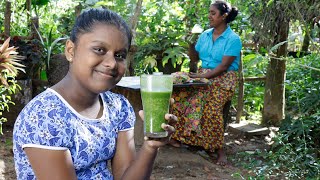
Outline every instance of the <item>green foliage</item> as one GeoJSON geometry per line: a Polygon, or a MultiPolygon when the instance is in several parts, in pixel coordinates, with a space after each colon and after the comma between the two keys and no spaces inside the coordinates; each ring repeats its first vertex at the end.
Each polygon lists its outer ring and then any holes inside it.
{"type": "MultiPolygon", "coordinates": [[[[300,58],[295,58],[291,57],[282,59],[287,61],[286,85],[285,86],[286,109],[288,114],[292,113],[298,115],[306,114],[310,114],[314,113],[320,104],[320,90],[319,86],[320,82],[320,67],[318,62],[320,61],[320,57],[318,53],[311,53],[310,55],[304,56],[300,58]]],[[[263,107],[264,84],[261,80],[260,82],[246,82],[245,85],[245,100],[244,98],[245,111],[250,114],[254,114],[261,111],[263,107]]],[[[256,76],[260,77],[265,76],[266,72],[266,68],[269,60],[268,54],[263,55],[259,53],[245,52],[245,55],[243,57],[243,72],[245,77],[249,77],[256,76]]]]}
{"type": "MultiPolygon", "coordinates": [[[[287,58],[288,65],[287,68],[286,94],[287,110],[286,119],[282,121],[278,132],[273,139],[273,143],[270,150],[258,151],[254,154],[239,153],[235,161],[239,165],[251,170],[253,175],[247,179],[307,179],[320,178],[320,143],[319,139],[320,135],[320,113],[319,109],[320,99],[319,79],[320,75],[319,66],[319,54],[314,53],[300,58],[287,58]]],[[[250,54],[244,58],[244,62],[250,63],[256,56],[250,54]]],[[[246,98],[252,96],[247,94],[246,98]]],[[[246,86],[247,90],[250,89],[246,86]]]]}
{"type": "Polygon", "coordinates": [[[43,62],[41,62],[41,64],[47,66],[45,67],[49,68],[49,64],[51,57],[52,52],[54,49],[55,45],[56,45],[61,41],[67,40],[69,38],[67,37],[63,37],[55,39],[53,39],[53,35],[52,34],[53,26],[48,33],[46,37],[46,38],[43,39],[43,38],[39,31],[37,31],[37,32],[39,36],[40,41],[44,51],[42,54],[43,54],[42,60],[43,58],[43,62]]]}
{"type": "Polygon", "coordinates": [[[14,105],[14,103],[11,98],[14,93],[20,88],[18,84],[16,83],[15,79],[16,75],[17,77],[18,71],[24,71],[23,67],[25,67],[23,65],[19,63],[24,57],[18,55],[18,51],[17,53],[16,50],[18,48],[13,47],[9,47],[10,38],[8,38],[0,47],[0,116],[0,134],[2,134],[2,123],[6,121],[7,119],[1,115],[5,111],[9,111],[9,105],[14,105]]]}
{"type": "MultiPolygon", "coordinates": [[[[261,116],[261,112],[263,107],[264,86],[264,82],[262,81],[258,81],[254,82],[245,82],[244,85],[244,90],[245,88],[244,95],[244,111],[245,111],[244,115],[249,116],[261,116]]],[[[261,77],[265,76],[266,72],[266,68],[268,63],[269,58],[258,53],[252,52],[246,51],[248,52],[245,52],[242,59],[243,63],[243,73],[244,77],[261,77]]],[[[233,101],[237,101],[237,97],[235,96],[234,95],[233,101]]],[[[250,117],[246,118],[247,119],[250,117]]]]}
{"type": "Polygon", "coordinates": [[[259,1],[255,0],[242,0],[238,2],[241,10],[248,15],[250,21],[251,27],[255,28],[254,36],[255,42],[259,42],[259,44],[267,48],[274,46],[274,41],[277,36],[277,31],[275,31],[279,28],[279,24],[282,23],[293,22],[297,20],[301,23],[299,27],[307,33],[311,30],[309,28],[313,18],[319,16],[319,11],[315,10],[320,8],[320,1],[312,0],[300,1],[302,0],[263,0],[259,1]]]}
{"type": "Polygon", "coordinates": [[[171,61],[173,68],[177,65],[181,65],[186,61],[190,61],[186,54],[188,48],[188,44],[186,41],[188,38],[192,28],[196,24],[200,24],[204,29],[208,21],[207,18],[207,14],[210,2],[207,0],[201,0],[202,3],[195,3],[195,0],[187,0],[182,3],[178,1],[152,1],[144,3],[137,30],[137,34],[135,42],[139,46],[138,51],[135,55],[136,69],[142,68],[140,61],[143,61],[147,59],[146,57],[155,56],[158,62],[157,66],[162,66],[171,61]]]}
{"type": "Polygon", "coordinates": [[[255,174],[249,179],[268,179],[272,178],[279,179],[312,179],[320,176],[320,142],[318,138],[320,135],[320,110],[311,116],[303,116],[296,119],[288,117],[283,121],[277,135],[273,140],[274,142],[270,150],[261,151],[257,151],[253,154],[239,153],[235,160],[237,164],[251,170],[255,174]]]}
{"type": "Polygon", "coordinates": [[[320,90],[319,86],[320,82],[320,71],[315,69],[307,68],[305,67],[311,67],[320,69],[319,63],[320,57],[318,53],[312,53],[311,55],[305,56],[301,58],[289,59],[287,68],[286,93],[286,98],[287,108],[291,113],[298,114],[310,114],[314,112],[318,109],[320,102],[320,90]]]}
{"type": "Polygon", "coordinates": [[[156,67],[157,63],[155,55],[151,55],[153,56],[149,56],[145,57],[145,60],[140,62],[140,63],[137,65],[141,67],[135,69],[135,73],[138,77],[139,76],[143,74],[152,74],[152,72],[155,72],[156,67]]]}
{"type": "Polygon", "coordinates": [[[163,52],[167,56],[164,56],[163,60],[162,58],[162,63],[163,67],[167,62],[168,64],[169,59],[171,59],[172,66],[175,67],[177,63],[178,64],[182,64],[184,59],[182,58],[187,58],[187,56],[185,52],[184,54],[185,50],[183,47],[172,47],[174,48],[169,48],[163,52]]]}
{"type": "Polygon", "coordinates": [[[146,4],[147,8],[142,10],[143,16],[140,17],[140,23],[137,30],[137,35],[136,42],[138,46],[138,51],[135,56],[135,62],[144,61],[146,57],[154,55],[158,58],[164,58],[168,56],[165,61],[162,65],[169,61],[167,60],[171,57],[174,63],[179,62],[181,64],[181,58],[185,57],[181,53],[181,48],[184,47],[182,51],[186,51],[185,47],[188,46],[183,42],[183,37],[185,33],[182,19],[183,19],[181,12],[178,5],[171,6],[164,3],[158,2],[150,2],[146,4]],[[176,53],[169,50],[165,53],[164,53],[167,49],[180,50],[180,52],[176,53]],[[170,11],[171,8],[178,10],[179,11],[170,11]],[[139,36],[140,34],[144,34],[143,36],[139,36]],[[178,62],[175,58],[179,58],[178,62]],[[174,58],[172,58],[173,54],[174,58]]]}
{"type": "MultiPolygon", "coordinates": [[[[64,47],[62,46],[71,31],[71,29],[74,19],[75,15],[72,9],[76,6],[76,2],[59,1],[55,3],[53,2],[44,3],[39,10],[39,16],[41,16],[40,27],[38,32],[37,30],[39,40],[40,40],[43,50],[41,61],[42,70],[49,67],[49,62],[51,58],[51,54],[59,54],[64,52],[64,47]],[[59,8],[59,2],[61,6],[59,8]]],[[[43,0],[46,1],[48,0],[43,0]]]]}
{"type": "Polygon", "coordinates": [[[19,90],[21,90],[21,87],[18,85],[16,80],[14,79],[15,77],[14,75],[7,73],[5,78],[8,79],[8,86],[2,85],[1,83],[0,88],[0,135],[2,135],[3,134],[2,129],[2,124],[7,121],[7,118],[3,117],[2,114],[5,111],[9,112],[9,106],[14,105],[14,103],[12,100],[12,96],[19,90]]]}
{"type": "MultiPolygon", "coordinates": [[[[28,36],[30,31],[29,24],[27,23],[28,13],[26,13],[26,1],[24,0],[15,0],[14,3],[11,3],[11,8],[12,14],[10,25],[10,32],[11,36],[17,35],[22,36],[28,36]]],[[[0,12],[4,12],[5,7],[4,5],[5,1],[3,1],[3,10],[0,12]]]]}
{"type": "Polygon", "coordinates": [[[32,0],[31,3],[32,3],[32,7],[34,10],[36,15],[38,15],[39,8],[43,7],[41,6],[46,6],[49,2],[51,0],[32,0]]]}
{"type": "Polygon", "coordinates": [[[314,177],[320,176],[320,151],[319,153],[320,146],[318,138],[320,137],[320,111],[310,116],[303,116],[296,119],[289,116],[283,121],[279,131],[281,135],[274,138],[275,142],[272,149],[272,154],[267,158],[269,158],[278,164],[279,168],[284,170],[287,177],[293,178],[314,177]],[[289,165],[288,162],[292,162],[289,165]]]}
{"type": "MultiPolygon", "coordinates": [[[[290,113],[282,124],[271,149],[267,151],[258,151],[253,155],[248,155],[244,153],[239,153],[241,165],[251,170],[255,175],[247,179],[277,179],[284,178],[295,179],[319,176],[319,125],[320,113],[318,108],[320,104],[320,73],[316,70],[304,67],[299,65],[319,68],[320,54],[312,54],[301,58],[288,58],[286,89],[286,108],[290,113]]],[[[141,15],[138,24],[134,44],[138,45],[138,51],[135,55],[136,68],[135,75],[157,71],[157,66],[166,65],[170,62],[173,67],[182,64],[185,70],[189,60],[186,54],[188,46],[187,40],[190,36],[190,31],[195,24],[200,24],[203,29],[208,29],[207,13],[211,0],[187,0],[183,1],[173,0],[152,0],[143,2],[141,15]]],[[[106,7],[121,14],[128,22],[134,12],[136,0],[115,0],[111,1],[87,0],[57,0],[53,1],[45,0],[32,1],[33,5],[32,12],[26,12],[25,5],[25,0],[16,0],[12,5],[13,15],[11,25],[11,35],[28,36],[30,28],[27,22],[28,13],[32,16],[36,14],[40,17],[40,26],[39,32],[40,40],[26,40],[21,42],[20,50],[28,56],[32,62],[32,66],[40,66],[49,61],[51,53],[59,53],[63,52],[62,46],[56,46],[61,37],[66,37],[70,32],[75,16],[74,7],[80,4],[85,8],[90,7],[106,7]],[[42,61],[37,61],[40,55],[42,61]]],[[[283,17],[291,17],[300,21],[297,27],[306,28],[304,20],[311,16],[319,7],[319,3],[309,1],[288,0],[284,1],[276,0],[266,0],[262,1],[252,0],[230,1],[240,9],[240,13],[231,26],[241,37],[243,43],[261,42],[260,49],[256,52],[250,49],[244,49],[243,63],[245,77],[256,76],[264,76],[269,59],[268,52],[276,50],[283,43],[273,46],[274,29],[278,28],[274,18],[283,17]],[[288,9],[284,9],[279,13],[275,13],[281,7],[289,4],[288,9]],[[298,9],[293,7],[298,3],[298,9]]],[[[246,82],[245,87],[245,110],[248,114],[261,111],[263,106],[264,82],[246,82]]],[[[9,86],[0,86],[0,125],[5,120],[1,113],[8,110],[9,106],[13,104],[11,97],[19,88],[12,75],[7,74],[9,86]]],[[[4,16],[0,12],[0,23],[3,23],[4,16]]],[[[313,31],[312,38],[317,33],[313,31]]],[[[239,177],[244,178],[239,174],[234,174],[239,177]]]]}
{"type": "Polygon", "coordinates": [[[30,78],[34,79],[41,78],[40,72],[47,69],[52,54],[56,54],[63,53],[65,49],[61,46],[61,42],[66,39],[67,35],[70,33],[73,21],[75,16],[73,8],[79,3],[77,2],[69,0],[61,1],[62,0],[57,1],[41,0],[32,1],[30,12],[27,12],[26,5],[24,0],[16,0],[12,5],[12,11],[11,34],[15,36],[14,41],[15,45],[21,47],[22,53],[28,59],[22,63],[26,65],[27,71],[26,78],[30,78]],[[28,23],[28,13],[30,17],[37,16],[39,17],[39,28],[36,37],[30,40],[28,37],[30,36],[30,27],[28,23]]]}

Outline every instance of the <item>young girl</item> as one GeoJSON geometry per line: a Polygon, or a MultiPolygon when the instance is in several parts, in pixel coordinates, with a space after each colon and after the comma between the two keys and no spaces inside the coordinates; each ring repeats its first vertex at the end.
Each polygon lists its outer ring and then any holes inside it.
{"type": "MultiPolygon", "coordinates": [[[[158,148],[168,143],[168,138],[161,139],[160,141],[146,140],[140,150],[139,154],[135,155],[134,131],[135,115],[132,107],[124,97],[108,91],[119,82],[125,72],[126,56],[131,43],[131,35],[130,30],[122,18],[115,13],[105,9],[90,9],[85,11],[78,17],[71,33],[70,40],[66,41],[65,54],[70,64],[68,74],[58,83],[37,96],[23,109],[16,120],[13,135],[15,167],[18,180],[35,179],[52,179],[63,180],[82,179],[86,180],[93,179],[149,179],[158,148]],[[108,168],[108,160],[111,160],[111,173],[108,168]]],[[[162,126],[170,135],[175,130],[172,126],[164,124],[162,126]]],[[[166,120],[175,120],[175,116],[166,114],[166,120]]],[[[142,119],[143,119],[143,112],[139,112],[142,119]]]]}

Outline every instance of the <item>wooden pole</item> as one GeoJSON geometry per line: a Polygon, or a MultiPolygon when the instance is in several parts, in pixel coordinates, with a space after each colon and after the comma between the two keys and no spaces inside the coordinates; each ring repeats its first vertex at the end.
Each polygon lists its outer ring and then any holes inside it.
{"type": "Polygon", "coordinates": [[[31,12],[31,0],[26,0],[26,4],[27,18],[27,22],[29,23],[30,22],[31,12]]]}
{"type": "Polygon", "coordinates": [[[243,110],[244,102],[243,104],[244,90],[244,84],[243,69],[242,54],[241,52],[240,58],[239,71],[238,69],[239,75],[239,86],[238,99],[237,110],[236,119],[236,123],[240,123],[240,121],[243,110]]]}
{"type": "Polygon", "coordinates": [[[10,29],[11,13],[12,13],[11,8],[11,2],[7,1],[6,2],[5,14],[4,23],[4,35],[8,37],[10,36],[10,29]]]}
{"type": "Polygon", "coordinates": [[[266,77],[264,76],[262,77],[246,77],[244,78],[244,82],[248,82],[259,81],[265,81],[266,79],[266,77]]]}
{"type": "Polygon", "coordinates": [[[137,45],[135,44],[136,30],[140,15],[142,11],[142,6],[143,0],[138,0],[136,4],[135,10],[133,15],[131,16],[130,23],[130,27],[132,34],[132,38],[131,47],[127,57],[126,71],[125,75],[127,76],[127,75],[131,76],[134,75],[134,56],[137,50],[137,45]]]}
{"type": "Polygon", "coordinates": [[[39,32],[39,19],[36,15],[35,17],[32,17],[31,22],[31,39],[40,39],[38,32],[39,32]]]}

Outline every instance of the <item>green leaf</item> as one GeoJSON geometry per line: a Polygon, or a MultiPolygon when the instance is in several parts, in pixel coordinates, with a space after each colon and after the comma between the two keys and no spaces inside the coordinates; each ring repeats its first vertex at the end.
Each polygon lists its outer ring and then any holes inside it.
{"type": "Polygon", "coordinates": [[[275,1],[273,0],[269,0],[267,4],[267,8],[268,7],[275,1]]]}
{"type": "Polygon", "coordinates": [[[151,56],[147,56],[143,62],[143,64],[146,68],[149,64],[151,68],[155,67],[157,64],[157,62],[155,58],[155,55],[151,56]]]}
{"type": "Polygon", "coordinates": [[[278,49],[279,47],[288,42],[289,41],[284,41],[282,42],[281,42],[272,47],[270,50],[272,52],[278,49]]]}
{"type": "Polygon", "coordinates": [[[165,66],[166,62],[167,64],[170,58],[169,56],[164,56],[166,57],[163,57],[162,61],[162,65],[165,66]]]}
{"type": "Polygon", "coordinates": [[[256,58],[256,54],[251,54],[247,55],[243,57],[243,61],[250,61],[252,59],[256,58]]]}
{"type": "Polygon", "coordinates": [[[51,0],[32,0],[32,4],[34,5],[41,6],[47,5],[50,1],[51,0]]]}
{"type": "Polygon", "coordinates": [[[48,48],[48,50],[47,54],[48,52],[47,57],[47,66],[49,69],[49,64],[51,57],[51,53],[54,46],[60,41],[68,39],[68,37],[61,37],[63,38],[59,38],[55,40],[54,40],[48,48]]]}

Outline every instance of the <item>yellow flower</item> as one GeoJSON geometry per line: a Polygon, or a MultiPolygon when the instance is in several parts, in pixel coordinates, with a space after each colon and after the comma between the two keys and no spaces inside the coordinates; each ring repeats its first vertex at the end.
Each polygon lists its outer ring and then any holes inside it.
{"type": "Polygon", "coordinates": [[[188,96],[186,92],[180,92],[179,96],[182,98],[184,98],[188,96]]]}
{"type": "Polygon", "coordinates": [[[199,107],[197,107],[196,110],[196,112],[200,112],[201,108],[199,107]]]}

